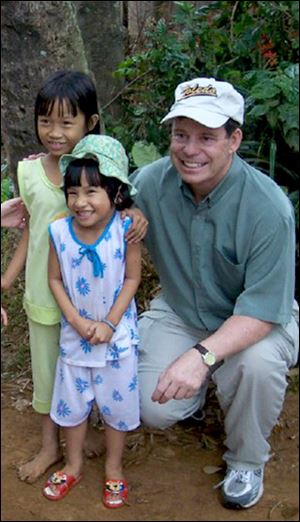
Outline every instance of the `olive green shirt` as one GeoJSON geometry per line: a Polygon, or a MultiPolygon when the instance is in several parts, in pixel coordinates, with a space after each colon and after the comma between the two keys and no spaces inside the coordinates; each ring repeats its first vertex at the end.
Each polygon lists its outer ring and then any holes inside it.
{"type": "Polygon", "coordinates": [[[224,178],[212,192],[199,203],[194,200],[193,194],[177,172],[169,157],[165,157],[132,173],[131,179],[138,190],[134,203],[143,211],[149,222],[145,243],[158,273],[164,296],[168,304],[182,319],[186,324],[199,329],[215,330],[231,315],[249,316],[261,320],[284,325],[290,321],[294,297],[295,261],[295,231],[293,207],[281,188],[271,179],[242,160],[238,155],[234,155],[232,165],[224,178]]]}

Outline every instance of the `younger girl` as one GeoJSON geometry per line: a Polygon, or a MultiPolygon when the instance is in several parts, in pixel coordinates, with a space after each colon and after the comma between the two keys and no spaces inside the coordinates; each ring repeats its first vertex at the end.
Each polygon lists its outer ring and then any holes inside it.
{"type": "Polygon", "coordinates": [[[49,247],[47,229],[49,223],[59,214],[63,213],[67,210],[61,185],[62,181],[58,163],[61,156],[71,151],[80,139],[90,132],[100,133],[97,99],[95,86],[88,76],[83,73],[74,71],[59,71],[49,78],[38,93],[35,104],[35,127],[38,140],[47,150],[48,154],[32,161],[21,161],[18,165],[18,178],[20,194],[29,214],[29,227],[25,227],[21,240],[1,282],[1,288],[5,290],[10,287],[23,268],[26,260],[26,275],[24,305],[28,317],[33,381],[33,407],[42,417],[42,447],[38,454],[30,461],[20,467],[18,471],[20,479],[32,483],[50,466],[61,459],[57,426],[49,416],[58,350],[60,323],[61,314],[48,285],[47,268],[49,247]]]}
{"type": "Polygon", "coordinates": [[[139,285],[141,273],[141,255],[140,244],[126,244],[125,235],[131,221],[129,217],[122,221],[119,211],[129,204],[128,190],[135,192],[127,177],[128,161],[122,145],[116,140],[107,136],[86,136],[74,149],[71,155],[63,156],[60,162],[62,172],[65,176],[64,191],[71,216],[57,220],[49,226],[51,240],[49,260],[49,285],[63,313],[63,320],[60,338],[60,355],[57,365],[53,397],[50,415],[54,422],[65,428],[66,442],[66,463],[62,470],[55,473],[48,480],[43,490],[44,496],[50,500],[60,500],[82,477],[82,453],[88,418],[94,401],[96,401],[105,425],[106,453],[105,472],[106,477],[103,498],[104,505],[111,508],[122,507],[127,500],[128,488],[122,472],[122,458],[126,432],[139,426],[139,401],[137,383],[137,316],[134,297],[139,285]]]}

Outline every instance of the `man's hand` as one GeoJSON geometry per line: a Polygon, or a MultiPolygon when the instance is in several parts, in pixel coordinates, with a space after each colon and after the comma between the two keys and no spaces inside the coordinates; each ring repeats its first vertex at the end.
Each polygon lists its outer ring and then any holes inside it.
{"type": "Polygon", "coordinates": [[[143,213],[137,208],[130,209],[124,209],[121,213],[121,218],[123,219],[127,216],[132,219],[132,224],[127,233],[125,237],[128,244],[136,243],[142,240],[145,236],[147,231],[148,225],[148,221],[145,217],[143,213]]]}
{"type": "Polygon", "coordinates": [[[163,404],[172,399],[180,400],[190,398],[197,393],[205,381],[209,372],[207,366],[203,363],[201,355],[195,350],[191,349],[175,360],[160,376],[156,387],[151,397],[152,401],[163,404]]]}

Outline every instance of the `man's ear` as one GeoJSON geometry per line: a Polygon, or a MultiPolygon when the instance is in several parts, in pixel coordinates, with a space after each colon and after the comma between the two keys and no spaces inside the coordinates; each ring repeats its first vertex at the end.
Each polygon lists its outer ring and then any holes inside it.
{"type": "Polygon", "coordinates": [[[88,130],[89,132],[92,131],[99,120],[99,115],[97,114],[93,114],[90,118],[88,124],[88,130]]]}
{"type": "Polygon", "coordinates": [[[234,130],[230,137],[230,152],[232,153],[236,152],[239,148],[242,141],[243,135],[242,130],[239,128],[238,128],[234,130]]]}

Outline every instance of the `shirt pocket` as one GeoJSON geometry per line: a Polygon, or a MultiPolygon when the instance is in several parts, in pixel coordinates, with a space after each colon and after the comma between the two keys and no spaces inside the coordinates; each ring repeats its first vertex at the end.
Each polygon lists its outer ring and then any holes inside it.
{"type": "Polygon", "coordinates": [[[215,248],[212,259],[214,278],[215,276],[215,282],[218,286],[223,292],[227,296],[231,299],[236,299],[245,289],[245,263],[236,263],[225,254],[219,250],[215,248]]]}

